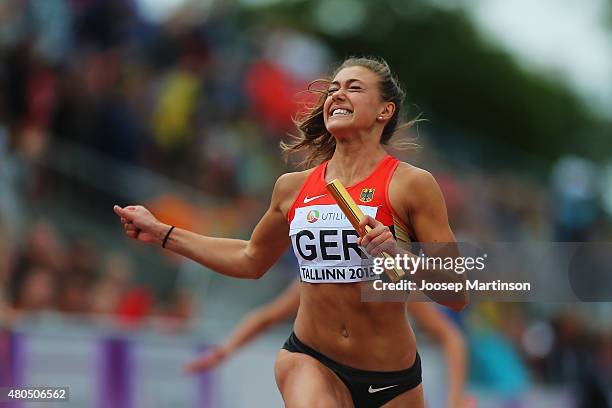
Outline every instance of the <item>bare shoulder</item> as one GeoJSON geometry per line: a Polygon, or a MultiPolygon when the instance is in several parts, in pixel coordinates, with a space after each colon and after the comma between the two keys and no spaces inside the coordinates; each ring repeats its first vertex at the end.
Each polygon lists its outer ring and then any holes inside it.
{"type": "Polygon", "coordinates": [[[307,178],[312,172],[315,169],[310,169],[302,171],[285,173],[279,176],[276,182],[274,187],[275,193],[282,197],[289,195],[293,193],[297,194],[305,182],[307,178]]]}
{"type": "Polygon", "coordinates": [[[431,187],[438,184],[432,174],[428,171],[419,167],[404,162],[400,162],[394,175],[393,180],[401,185],[405,188],[409,186],[415,188],[419,188],[419,189],[431,187]]]}
{"type": "Polygon", "coordinates": [[[307,178],[314,170],[314,168],[306,170],[281,174],[277,180],[274,187],[273,198],[273,202],[274,200],[284,215],[288,213],[289,209],[299,193],[307,178]]]}
{"type": "Polygon", "coordinates": [[[400,162],[392,178],[389,188],[389,197],[393,206],[399,214],[403,214],[407,216],[416,208],[420,207],[431,200],[433,196],[439,195],[439,186],[432,174],[426,170],[404,162],[400,162]]]}

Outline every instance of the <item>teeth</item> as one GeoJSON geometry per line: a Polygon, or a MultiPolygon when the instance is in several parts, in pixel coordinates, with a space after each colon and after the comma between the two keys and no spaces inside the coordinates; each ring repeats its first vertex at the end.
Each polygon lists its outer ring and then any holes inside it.
{"type": "Polygon", "coordinates": [[[341,115],[349,115],[352,113],[346,109],[339,108],[332,110],[332,116],[341,115]]]}

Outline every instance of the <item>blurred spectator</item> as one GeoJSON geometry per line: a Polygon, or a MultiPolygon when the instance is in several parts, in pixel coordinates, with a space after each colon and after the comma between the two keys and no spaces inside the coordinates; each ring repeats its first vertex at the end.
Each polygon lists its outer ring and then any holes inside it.
{"type": "Polygon", "coordinates": [[[600,188],[602,196],[603,206],[606,213],[609,218],[612,219],[612,162],[608,162],[604,168],[601,175],[600,188]]]}
{"type": "Polygon", "coordinates": [[[19,233],[22,229],[23,225],[23,214],[21,210],[22,202],[18,185],[19,176],[17,159],[11,155],[10,147],[9,132],[7,124],[3,122],[2,102],[0,98],[0,216],[2,216],[3,226],[8,234],[15,240],[19,240],[22,238],[19,233]]]}
{"type": "Polygon", "coordinates": [[[273,134],[281,134],[293,128],[292,117],[297,110],[295,95],[298,91],[305,88],[305,84],[296,80],[287,72],[273,62],[262,60],[251,65],[246,75],[246,88],[256,118],[273,134]]]}
{"type": "Polygon", "coordinates": [[[552,181],[553,191],[556,196],[554,218],[557,241],[567,241],[576,242],[589,240],[592,228],[598,216],[597,189],[597,168],[593,163],[585,159],[572,156],[566,156],[559,159],[552,171],[552,181]]]}
{"type": "Polygon", "coordinates": [[[57,310],[64,313],[79,314],[87,314],[89,311],[89,306],[90,288],[87,282],[85,282],[83,278],[77,277],[70,277],[72,278],[61,280],[59,281],[57,297],[57,310]]]}
{"type": "Polygon", "coordinates": [[[192,141],[193,131],[193,116],[196,106],[199,82],[195,73],[183,70],[177,70],[168,74],[161,82],[159,88],[159,94],[153,117],[153,127],[156,144],[160,151],[169,153],[178,152],[184,154],[188,144],[192,141]]]}
{"type": "Polygon", "coordinates": [[[56,293],[56,286],[54,279],[53,272],[43,267],[33,266],[27,270],[22,284],[16,294],[14,303],[18,310],[26,312],[34,312],[49,311],[55,309],[56,293]]]}
{"type": "Polygon", "coordinates": [[[147,318],[151,316],[155,299],[150,289],[145,286],[144,285],[130,287],[120,300],[117,310],[117,314],[119,321],[124,327],[135,328],[142,326],[147,318]]]}
{"type": "Polygon", "coordinates": [[[99,262],[96,250],[90,241],[84,239],[80,239],[71,243],[67,251],[67,258],[64,273],[71,276],[77,276],[81,277],[86,281],[92,281],[97,273],[97,266],[99,262]]]}
{"type": "Polygon", "coordinates": [[[28,2],[32,24],[36,31],[36,43],[35,48],[38,55],[51,62],[55,62],[60,60],[65,57],[66,52],[71,48],[72,43],[73,25],[71,9],[69,0],[50,0],[42,2],[32,1],[28,2]]]}
{"type": "Polygon", "coordinates": [[[96,315],[113,315],[117,313],[123,298],[130,286],[133,273],[131,262],[125,255],[116,253],[108,256],[100,276],[92,289],[90,311],[96,315]]]}
{"type": "MultiPolygon", "coordinates": [[[[9,293],[15,305],[20,304],[19,294],[23,293],[25,284],[30,280],[29,273],[40,272],[37,268],[41,268],[46,273],[51,274],[50,279],[53,281],[61,271],[65,264],[65,257],[63,251],[63,246],[57,231],[52,224],[43,221],[36,224],[31,229],[24,246],[17,254],[14,266],[9,279],[9,293]]],[[[48,277],[36,277],[34,282],[39,282],[44,281],[48,277]]]]}
{"type": "Polygon", "coordinates": [[[608,389],[603,378],[599,376],[600,372],[598,368],[601,362],[597,360],[597,354],[593,354],[594,346],[594,339],[587,330],[586,326],[580,317],[572,311],[568,311],[557,318],[555,324],[557,342],[555,344],[548,360],[548,376],[553,382],[563,384],[571,384],[576,388],[577,404],[578,408],[597,407],[608,407],[608,389]]]}
{"type": "Polygon", "coordinates": [[[91,291],[91,287],[96,274],[98,259],[92,244],[84,240],[80,240],[72,243],[66,252],[66,263],[63,269],[58,275],[58,282],[59,286],[58,297],[58,309],[63,312],[72,313],[85,314],[89,312],[91,291]]]}
{"type": "Polygon", "coordinates": [[[8,285],[10,268],[12,251],[11,241],[9,240],[3,223],[2,212],[0,212],[0,324],[8,322],[10,310],[10,303],[8,297],[7,289],[8,285]]]}

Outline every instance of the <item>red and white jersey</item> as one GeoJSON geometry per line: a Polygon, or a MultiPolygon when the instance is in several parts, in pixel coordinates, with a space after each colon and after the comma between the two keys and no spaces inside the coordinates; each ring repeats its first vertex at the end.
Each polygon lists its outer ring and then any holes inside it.
{"type": "MultiPolygon", "coordinates": [[[[374,260],[356,242],[359,236],[326,188],[325,176],[328,160],[317,167],[308,177],[290,209],[288,215],[292,244],[299,265],[301,281],[313,283],[348,283],[372,280],[378,277],[374,272],[374,260]]],[[[346,187],[349,193],[364,213],[373,217],[389,227],[398,241],[411,242],[412,234],[391,206],[388,196],[388,187],[392,176],[400,161],[388,154],[376,167],[370,175],[356,184],[346,187]]]]}

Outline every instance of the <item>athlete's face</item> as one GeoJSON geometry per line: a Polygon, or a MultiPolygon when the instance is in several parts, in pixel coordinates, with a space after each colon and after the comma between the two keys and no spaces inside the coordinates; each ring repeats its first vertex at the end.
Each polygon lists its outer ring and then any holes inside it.
{"type": "Polygon", "coordinates": [[[329,85],[327,97],[324,104],[324,120],[327,130],[332,134],[337,135],[348,132],[371,129],[378,123],[384,124],[388,118],[389,109],[394,110],[393,104],[381,100],[379,88],[379,78],[375,73],[365,67],[355,66],[345,68],[338,72],[329,85]]]}

